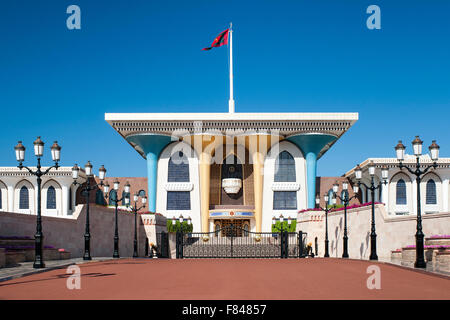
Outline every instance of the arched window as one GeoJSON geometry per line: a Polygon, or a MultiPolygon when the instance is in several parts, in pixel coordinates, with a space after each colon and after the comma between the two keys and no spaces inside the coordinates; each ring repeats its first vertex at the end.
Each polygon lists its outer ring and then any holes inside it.
{"type": "Polygon", "coordinates": [[[286,151],[282,151],[278,156],[275,163],[275,175],[274,182],[295,182],[296,180],[295,165],[295,161],[293,157],[290,153],[286,151]]]}
{"type": "Polygon", "coordinates": [[[104,198],[103,193],[100,189],[96,191],[96,194],[95,203],[99,205],[105,205],[105,201],[104,198]]]}
{"type": "Polygon", "coordinates": [[[332,205],[333,194],[333,190],[331,188],[328,192],[328,203],[326,204],[331,205],[332,205]]]}
{"type": "Polygon", "coordinates": [[[19,209],[29,209],[29,192],[27,187],[26,186],[22,186],[22,187],[20,190],[19,205],[19,209]]]}
{"type": "Polygon", "coordinates": [[[426,185],[426,204],[434,205],[437,204],[436,193],[436,185],[434,180],[433,179],[429,179],[426,185]]]}
{"type": "Polygon", "coordinates": [[[189,182],[189,163],[187,158],[184,154],[180,151],[173,154],[169,160],[168,167],[168,182],[189,182]]]}
{"type": "Polygon", "coordinates": [[[407,204],[406,189],[406,184],[404,180],[402,179],[401,179],[397,181],[396,188],[396,204],[399,205],[405,205],[407,204]]]}
{"type": "Polygon", "coordinates": [[[113,190],[110,191],[109,196],[109,205],[114,206],[116,205],[117,197],[117,191],[113,189],[113,190]]]}
{"type": "Polygon", "coordinates": [[[122,205],[124,206],[128,206],[131,202],[130,193],[128,192],[127,194],[124,190],[122,193],[122,205]],[[128,197],[130,200],[129,204],[127,205],[125,201],[125,197],[128,197]]]}
{"type": "Polygon", "coordinates": [[[47,209],[56,209],[56,192],[54,187],[52,186],[50,186],[47,190],[47,209]]]}

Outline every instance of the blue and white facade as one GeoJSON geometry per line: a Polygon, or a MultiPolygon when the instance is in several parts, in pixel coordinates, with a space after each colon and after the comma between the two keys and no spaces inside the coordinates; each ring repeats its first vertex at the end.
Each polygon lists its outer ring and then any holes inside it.
{"type": "Polygon", "coordinates": [[[252,231],[270,231],[272,217],[281,215],[296,218],[298,210],[315,207],[317,161],[358,119],[358,113],[143,113],[139,114],[125,113],[120,114],[105,114],[105,119],[147,162],[148,194],[149,211],[161,213],[169,218],[181,215],[192,220],[195,231],[208,232],[231,219],[242,222],[244,227],[252,231]]]}

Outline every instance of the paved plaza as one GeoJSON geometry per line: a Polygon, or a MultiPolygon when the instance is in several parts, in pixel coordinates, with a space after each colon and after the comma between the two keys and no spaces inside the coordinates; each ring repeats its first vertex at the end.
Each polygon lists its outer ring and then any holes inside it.
{"type": "Polygon", "coordinates": [[[369,261],[315,258],[311,259],[190,259],[179,260],[139,258],[100,261],[78,264],[81,272],[81,288],[69,290],[66,285],[70,275],[66,273],[66,266],[61,268],[0,282],[0,299],[127,299],[194,300],[200,299],[211,300],[259,300],[360,299],[450,299],[450,277],[405,268],[380,262],[374,263],[369,261]],[[372,265],[377,265],[381,272],[381,289],[367,289],[367,279],[372,275],[367,273],[367,268],[372,265]]]}

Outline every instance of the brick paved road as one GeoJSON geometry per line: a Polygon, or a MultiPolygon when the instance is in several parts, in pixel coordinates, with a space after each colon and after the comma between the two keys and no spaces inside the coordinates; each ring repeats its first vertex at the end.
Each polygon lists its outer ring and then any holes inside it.
{"type": "Polygon", "coordinates": [[[124,259],[102,262],[95,262],[79,265],[81,272],[81,290],[68,290],[66,284],[68,276],[65,269],[53,270],[0,283],[0,299],[190,299],[226,299],[255,299],[259,300],[270,299],[444,299],[450,299],[450,278],[406,269],[388,264],[376,263],[381,269],[381,290],[368,290],[366,284],[369,275],[366,271],[368,266],[375,263],[367,261],[317,258],[313,259],[248,259],[206,259],[202,260],[124,259]]]}

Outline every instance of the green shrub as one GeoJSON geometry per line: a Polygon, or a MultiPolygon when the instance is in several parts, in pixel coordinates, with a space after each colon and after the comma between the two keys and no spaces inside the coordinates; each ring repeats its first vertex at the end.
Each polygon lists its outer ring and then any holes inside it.
{"type": "MultiPolygon", "coordinates": [[[[296,220],[292,220],[291,224],[290,226],[286,220],[284,221],[283,222],[283,231],[294,232],[296,231],[296,220]]],[[[281,230],[281,222],[277,221],[274,226],[272,223],[272,232],[280,232],[281,230]]]]}
{"type": "MultiPolygon", "coordinates": [[[[168,232],[176,232],[177,230],[181,230],[180,228],[180,224],[179,220],[177,220],[175,225],[172,224],[172,219],[167,219],[167,228],[168,232]]],[[[183,232],[191,232],[193,231],[193,227],[192,223],[190,226],[187,222],[188,221],[183,221],[182,228],[183,232]]]]}

